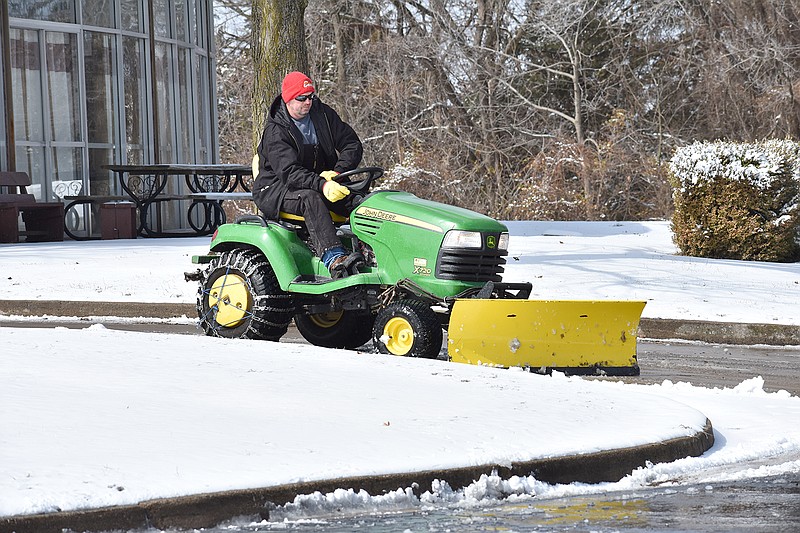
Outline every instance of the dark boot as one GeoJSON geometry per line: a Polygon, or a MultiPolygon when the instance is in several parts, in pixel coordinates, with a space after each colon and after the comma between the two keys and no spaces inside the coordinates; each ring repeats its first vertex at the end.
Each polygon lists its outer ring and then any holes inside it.
{"type": "Polygon", "coordinates": [[[359,252],[351,252],[347,257],[344,263],[345,268],[350,275],[354,275],[359,273],[358,268],[359,265],[363,265],[365,262],[363,255],[359,252]]]}
{"type": "Polygon", "coordinates": [[[337,257],[330,265],[329,270],[333,279],[338,279],[353,275],[358,274],[358,266],[364,264],[365,260],[362,254],[358,252],[353,252],[348,255],[337,257]]]}
{"type": "Polygon", "coordinates": [[[331,274],[332,279],[340,279],[348,276],[349,274],[346,263],[349,256],[345,255],[342,255],[333,260],[333,261],[329,267],[328,267],[331,274]]]}

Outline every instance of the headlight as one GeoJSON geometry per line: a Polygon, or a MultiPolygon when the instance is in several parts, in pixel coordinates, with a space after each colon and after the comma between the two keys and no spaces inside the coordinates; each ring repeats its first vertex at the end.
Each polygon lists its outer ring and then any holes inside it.
{"type": "Polygon", "coordinates": [[[448,248],[482,248],[482,238],[481,233],[472,231],[450,230],[445,236],[442,246],[448,248]]]}
{"type": "Polygon", "coordinates": [[[499,239],[497,248],[500,250],[508,250],[509,240],[509,233],[501,233],[499,239]]]}

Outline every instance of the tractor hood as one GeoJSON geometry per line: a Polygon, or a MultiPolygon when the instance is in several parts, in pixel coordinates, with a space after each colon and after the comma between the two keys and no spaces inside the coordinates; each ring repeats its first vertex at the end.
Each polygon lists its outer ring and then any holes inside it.
{"type": "Polygon", "coordinates": [[[493,233],[500,233],[508,231],[505,225],[485,215],[466,209],[419,198],[410,193],[398,191],[377,191],[368,196],[354,211],[353,221],[356,225],[363,222],[378,224],[386,221],[425,229],[443,234],[452,229],[493,233]]]}
{"type": "Polygon", "coordinates": [[[373,249],[386,280],[408,279],[435,295],[451,296],[489,281],[501,282],[508,242],[508,231],[505,225],[489,217],[472,211],[419,198],[407,192],[391,191],[379,191],[371,194],[351,213],[350,224],[354,234],[373,249]]]}

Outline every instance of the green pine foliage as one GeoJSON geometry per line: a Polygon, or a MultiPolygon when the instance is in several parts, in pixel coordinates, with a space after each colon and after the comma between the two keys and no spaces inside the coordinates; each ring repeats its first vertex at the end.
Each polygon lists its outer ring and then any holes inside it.
{"type": "Polygon", "coordinates": [[[789,141],[768,140],[756,143],[699,142],[677,150],[670,162],[671,181],[675,211],[672,220],[674,240],[682,254],[700,257],[781,262],[800,261],[800,143],[789,141]]]}

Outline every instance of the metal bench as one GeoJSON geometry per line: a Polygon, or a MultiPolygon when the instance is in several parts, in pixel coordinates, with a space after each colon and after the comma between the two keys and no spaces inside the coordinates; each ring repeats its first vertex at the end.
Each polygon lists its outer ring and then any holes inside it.
{"type": "Polygon", "coordinates": [[[21,237],[25,237],[25,242],[63,241],[64,235],[64,205],[60,202],[37,202],[34,195],[28,193],[26,188],[32,185],[31,179],[26,172],[0,172],[0,243],[14,243],[19,242],[21,237]],[[19,217],[21,213],[25,230],[20,230],[19,217]]]}

